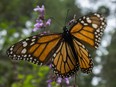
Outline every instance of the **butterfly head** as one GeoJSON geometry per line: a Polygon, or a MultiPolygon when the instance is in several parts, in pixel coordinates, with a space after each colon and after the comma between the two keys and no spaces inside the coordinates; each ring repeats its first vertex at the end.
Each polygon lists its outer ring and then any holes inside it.
{"type": "Polygon", "coordinates": [[[64,32],[68,31],[68,27],[66,26],[64,26],[63,29],[64,32]]]}

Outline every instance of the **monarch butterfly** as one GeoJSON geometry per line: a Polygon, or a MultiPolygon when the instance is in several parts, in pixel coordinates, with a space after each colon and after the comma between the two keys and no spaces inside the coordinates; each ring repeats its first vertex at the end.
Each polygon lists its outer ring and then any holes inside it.
{"type": "Polygon", "coordinates": [[[86,15],[82,17],[77,20],[75,20],[69,30],[68,30],[66,25],[63,29],[63,33],[50,34],[42,35],[37,35],[29,37],[23,40],[16,43],[10,47],[7,51],[8,56],[12,58],[14,60],[25,60],[34,63],[34,64],[43,65],[47,64],[50,60],[52,63],[52,67],[55,74],[63,78],[65,77],[69,77],[75,74],[79,69],[80,68],[82,72],[86,73],[90,73],[92,71],[93,65],[92,59],[88,51],[83,44],[83,42],[84,42],[95,48],[97,48],[100,42],[104,29],[106,25],[105,18],[99,14],[98,13],[94,13],[90,15],[86,15]]]}

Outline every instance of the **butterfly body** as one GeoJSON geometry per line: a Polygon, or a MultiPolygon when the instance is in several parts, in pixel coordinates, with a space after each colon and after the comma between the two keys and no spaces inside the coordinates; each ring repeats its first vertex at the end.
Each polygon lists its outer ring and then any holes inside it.
{"type": "Polygon", "coordinates": [[[52,68],[55,74],[63,78],[72,76],[73,75],[80,69],[81,71],[85,73],[89,73],[92,71],[93,65],[92,59],[88,51],[84,45],[83,46],[83,42],[87,43],[88,44],[92,47],[96,48],[99,46],[104,29],[106,25],[106,21],[105,21],[104,17],[97,13],[92,13],[94,14],[84,16],[75,21],[74,20],[73,26],[71,26],[69,30],[68,30],[66,26],[63,28],[63,33],[50,34],[40,35],[35,35],[22,40],[16,43],[10,47],[7,51],[8,56],[14,60],[25,60],[31,62],[35,64],[42,65],[46,65],[48,62],[52,64],[52,68]]]}

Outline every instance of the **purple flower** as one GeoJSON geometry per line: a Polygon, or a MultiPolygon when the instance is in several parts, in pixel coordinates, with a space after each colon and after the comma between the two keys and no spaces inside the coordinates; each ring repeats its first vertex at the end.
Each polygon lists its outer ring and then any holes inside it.
{"type": "Polygon", "coordinates": [[[60,77],[57,78],[57,82],[59,85],[62,81],[62,78],[60,77]]]}
{"type": "Polygon", "coordinates": [[[44,19],[45,12],[45,8],[43,4],[42,7],[38,6],[34,9],[34,11],[38,11],[40,14],[39,18],[44,19]]]}
{"type": "Polygon", "coordinates": [[[52,81],[50,78],[48,81],[47,79],[47,83],[51,83],[52,81]]]}
{"type": "Polygon", "coordinates": [[[48,19],[46,23],[46,26],[50,26],[51,22],[51,19],[48,19]]]}
{"type": "Polygon", "coordinates": [[[32,31],[34,32],[38,30],[39,29],[35,27],[35,29],[34,27],[32,31]]]}
{"type": "Polygon", "coordinates": [[[68,86],[69,84],[69,79],[67,78],[61,79],[63,78],[59,77],[57,79],[57,83],[60,84],[64,81],[68,86]],[[63,81],[62,82],[62,80],[63,80],[63,81]]]}
{"type": "Polygon", "coordinates": [[[68,86],[69,84],[69,79],[67,78],[65,78],[65,81],[68,86]]]}
{"type": "Polygon", "coordinates": [[[52,87],[51,84],[52,80],[51,79],[47,80],[48,86],[48,87],[52,87]]]}
{"type": "Polygon", "coordinates": [[[41,13],[44,13],[45,9],[44,5],[41,6],[43,7],[37,6],[38,7],[34,8],[34,11],[37,11],[41,13]]]}
{"type": "Polygon", "coordinates": [[[50,83],[49,82],[47,87],[52,87],[50,83]]]}
{"type": "Polygon", "coordinates": [[[34,27],[41,28],[44,24],[44,23],[40,21],[38,22],[34,25],[34,27]]]}
{"type": "Polygon", "coordinates": [[[36,31],[40,29],[44,26],[43,20],[36,20],[37,23],[34,25],[34,27],[33,31],[36,31]]]}
{"type": "MultiPolygon", "coordinates": [[[[36,19],[36,24],[34,26],[33,32],[34,30],[34,32],[41,29],[45,29],[48,25],[49,27],[51,23],[51,19],[49,19],[46,21],[45,17],[44,19],[45,15],[45,9],[44,5],[40,6],[42,7],[38,6],[33,10],[40,13],[39,14],[37,21],[36,19]]],[[[48,32],[42,31],[43,32],[46,34],[48,32]]]]}
{"type": "Polygon", "coordinates": [[[50,69],[52,68],[52,64],[49,65],[50,69]]]}

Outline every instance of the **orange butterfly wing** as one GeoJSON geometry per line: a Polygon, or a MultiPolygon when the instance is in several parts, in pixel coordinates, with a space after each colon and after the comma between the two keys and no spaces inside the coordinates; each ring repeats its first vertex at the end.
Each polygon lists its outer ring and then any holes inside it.
{"type": "Polygon", "coordinates": [[[93,65],[92,59],[88,51],[82,43],[75,39],[73,39],[74,47],[78,57],[78,60],[79,66],[82,72],[86,73],[90,73],[92,71],[93,65]]]}
{"type": "Polygon", "coordinates": [[[90,73],[92,71],[93,65],[92,58],[91,58],[89,53],[88,51],[82,43],[80,43],[77,39],[76,40],[74,36],[73,38],[73,43],[74,49],[76,53],[77,57],[75,58],[73,50],[69,44],[69,43],[63,41],[61,42],[59,47],[54,54],[53,57],[52,62],[53,60],[52,65],[52,66],[54,70],[56,75],[63,77],[61,78],[68,77],[69,77],[75,74],[79,69],[80,66],[81,71],[85,73],[90,73]]]}
{"type": "Polygon", "coordinates": [[[60,43],[60,45],[58,49],[57,49],[53,56],[52,62],[53,60],[52,65],[52,66],[54,70],[55,74],[63,78],[66,77],[68,77],[74,75],[74,72],[75,74],[77,70],[78,71],[79,66],[77,61],[76,60],[74,56],[74,54],[70,45],[67,43],[63,41],[60,43]]]}
{"type": "Polygon", "coordinates": [[[71,34],[75,37],[82,41],[83,41],[96,48],[97,48],[100,43],[101,39],[101,37],[106,26],[106,22],[104,18],[104,17],[97,13],[95,13],[91,15],[84,16],[77,20],[74,25],[70,30],[71,34]]]}
{"type": "Polygon", "coordinates": [[[48,61],[51,56],[52,58],[52,56],[54,52],[57,48],[59,41],[60,43],[61,35],[59,34],[52,34],[48,35],[36,35],[25,39],[11,46],[7,51],[8,56],[15,60],[26,60],[35,64],[40,64],[38,65],[46,64],[48,61]]]}

